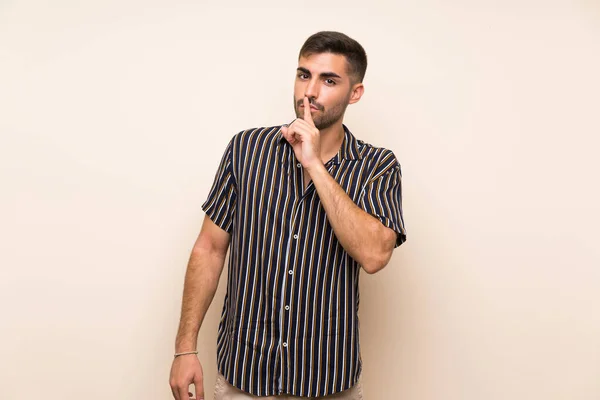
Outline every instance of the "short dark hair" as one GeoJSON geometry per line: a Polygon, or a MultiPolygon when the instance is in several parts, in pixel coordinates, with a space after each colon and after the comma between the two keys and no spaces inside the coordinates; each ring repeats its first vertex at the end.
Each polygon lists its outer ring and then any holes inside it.
{"type": "Polygon", "coordinates": [[[313,54],[330,53],[342,55],[346,58],[348,65],[348,73],[355,78],[356,82],[362,82],[366,73],[367,63],[367,56],[363,47],[355,40],[342,33],[333,31],[321,31],[312,35],[306,40],[301,49],[299,54],[299,58],[303,56],[307,57],[313,54]]]}

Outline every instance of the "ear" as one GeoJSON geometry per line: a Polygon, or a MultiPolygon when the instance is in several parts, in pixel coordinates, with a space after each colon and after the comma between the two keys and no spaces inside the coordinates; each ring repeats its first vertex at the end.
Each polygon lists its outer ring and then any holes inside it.
{"type": "Polygon", "coordinates": [[[359,101],[362,96],[364,92],[364,85],[361,83],[356,83],[355,85],[354,83],[352,90],[351,89],[351,94],[349,102],[349,104],[353,104],[359,101]]]}

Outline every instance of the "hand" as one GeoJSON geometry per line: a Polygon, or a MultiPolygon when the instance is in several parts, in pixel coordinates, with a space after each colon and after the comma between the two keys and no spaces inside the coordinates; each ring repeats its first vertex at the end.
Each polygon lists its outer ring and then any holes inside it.
{"type": "Polygon", "coordinates": [[[198,358],[193,354],[176,357],[173,361],[169,381],[173,395],[176,400],[204,400],[203,375],[203,370],[198,358]],[[188,391],[191,384],[194,384],[195,388],[196,398],[192,398],[192,393],[188,391]]]}
{"type": "Polygon", "coordinates": [[[296,119],[288,126],[283,126],[281,130],[285,138],[292,146],[296,157],[304,167],[308,169],[312,166],[318,163],[322,165],[321,154],[320,132],[316,127],[312,118],[310,104],[308,97],[304,97],[304,115],[303,119],[296,119]]]}

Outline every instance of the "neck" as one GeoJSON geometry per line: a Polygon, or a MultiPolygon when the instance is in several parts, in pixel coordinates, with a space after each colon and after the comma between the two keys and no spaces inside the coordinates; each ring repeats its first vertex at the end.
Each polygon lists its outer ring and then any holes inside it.
{"type": "Polygon", "coordinates": [[[341,119],[339,121],[327,128],[320,130],[321,144],[321,156],[323,163],[327,162],[333,157],[337,154],[342,144],[344,139],[345,133],[343,128],[341,119]]]}

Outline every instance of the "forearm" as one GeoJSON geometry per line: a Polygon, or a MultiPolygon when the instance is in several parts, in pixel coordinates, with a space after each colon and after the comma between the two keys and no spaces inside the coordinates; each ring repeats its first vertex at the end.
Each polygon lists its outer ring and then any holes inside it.
{"type": "Polygon", "coordinates": [[[309,172],[327,216],[328,220],[334,231],[337,239],[348,254],[363,266],[368,272],[375,271],[383,267],[388,262],[393,248],[388,248],[385,238],[385,227],[375,218],[356,205],[342,188],[322,165],[312,168],[309,172]]]}
{"type": "Polygon", "coordinates": [[[195,350],[199,330],[205,315],[211,303],[217,288],[224,262],[224,255],[202,250],[192,252],[187,268],[184,285],[180,322],[175,345],[175,352],[181,352],[195,350]]]}

